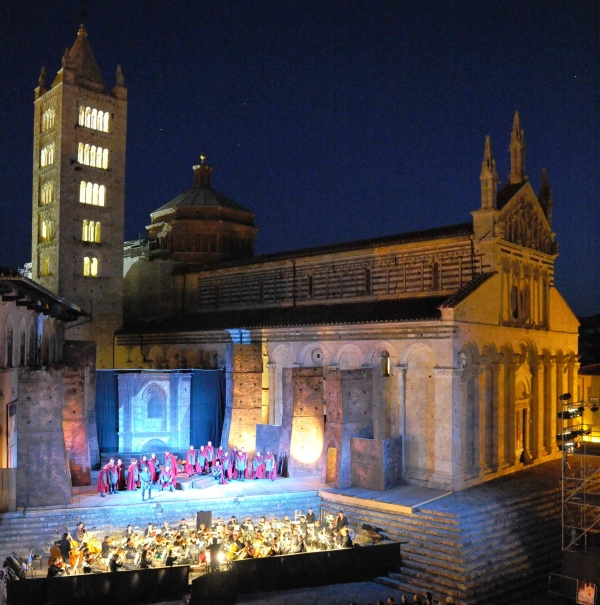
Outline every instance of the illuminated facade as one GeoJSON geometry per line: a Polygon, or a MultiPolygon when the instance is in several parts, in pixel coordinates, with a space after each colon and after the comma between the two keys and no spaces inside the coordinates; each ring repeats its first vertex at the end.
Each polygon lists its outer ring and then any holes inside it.
{"type": "Polygon", "coordinates": [[[459,489],[556,457],[556,396],[567,390],[574,392],[577,379],[577,320],[552,283],[557,247],[552,230],[552,197],[545,172],[537,196],[525,173],[525,140],[517,113],[510,141],[511,170],[507,184],[500,188],[490,141],[486,139],[481,175],[481,203],[469,222],[436,229],[270,255],[196,266],[144,252],[142,241],[126,245],[126,329],[117,337],[117,367],[217,367],[227,363],[228,401],[224,438],[249,450],[271,446],[298,472],[321,472],[326,481],[348,486],[363,449],[379,452],[379,474],[396,465],[401,470],[386,485],[403,479],[414,484],[459,489]],[[152,305],[159,284],[163,295],[152,305]],[[143,281],[128,277],[144,273],[143,281]]]}

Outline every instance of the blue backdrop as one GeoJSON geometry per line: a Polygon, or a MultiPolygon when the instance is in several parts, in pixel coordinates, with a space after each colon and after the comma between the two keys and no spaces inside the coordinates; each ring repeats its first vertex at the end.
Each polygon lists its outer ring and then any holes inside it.
{"type": "MultiPolygon", "coordinates": [[[[220,444],[225,408],[225,374],[224,369],[218,370],[192,370],[190,408],[190,441],[197,447],[211,441],[216,448],[220,444]]],[[[97,370],[96,375],[96,419],[100,452],[118,452],[118,387],[117,378],[119,370],[97,370]]]]}

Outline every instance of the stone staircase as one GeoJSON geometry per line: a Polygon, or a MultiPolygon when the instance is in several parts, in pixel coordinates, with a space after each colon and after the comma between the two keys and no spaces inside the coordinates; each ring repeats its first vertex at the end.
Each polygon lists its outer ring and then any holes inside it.
{"type": "MultiPolygon", "coordinates": [[[[400,512],[391,505],[387,507],[369,508],[368,501],[356,499],[356,505],[345,504],[343,509],[351,524],[359,526],[364,523],[383,529],[390,538],[403,542],[401,571],[375,581],[409,594],[431,592],[436,601],[452,595],[456,603],[467,605],[507,602],[516,598],[521,599],[530,592],[546,586],[548,574],[560,567],[561,505],[559,485],[560,470],[554,462],[547,469],[527,471],[453,494],[426,505],[410,514],[400,512]]],[[[339,504],[328,502],[328,494],[321,492],[323,510],[338,511],[339,504]]]]}

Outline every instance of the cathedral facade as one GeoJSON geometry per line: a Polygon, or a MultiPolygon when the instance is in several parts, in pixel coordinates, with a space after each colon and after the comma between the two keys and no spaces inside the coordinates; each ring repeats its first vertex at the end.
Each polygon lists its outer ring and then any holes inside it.
{"type": "Polygon", "coordinates": [[[545,172],[537,195],[525,174],[525,139],[517,112],[510,140],[511,171],[507,183],[500,188],[489,137],[485,143],[481,175],[481,203],[468,222],[429,230],[253,257],[252,213],[235,205],[248,229],[238,239],[235,234],[240,218],[221,221],[219,234],[207,218],[209,214],[232,212],[233,202],[196,177],[194,187],[153,213],[148,241],[125,244],[125,326],[116,339],[116,364],[124,368],[227,367],[228,393],[224,440],[249,450],[273,448],[293,475],[320,471],[324,480],[341,487],[366,481],[355,469],[370,460],[372,483],[387,487],[402,482],[456,490],[557,457],[556,414],[558,395],[575,391],[577,380],[577,319],[554,286],[554,263],[558,249],[552,230],[552,197],[545,172]],[[157,238],[156,216],[160,216],[162,239],[157,238]]]}

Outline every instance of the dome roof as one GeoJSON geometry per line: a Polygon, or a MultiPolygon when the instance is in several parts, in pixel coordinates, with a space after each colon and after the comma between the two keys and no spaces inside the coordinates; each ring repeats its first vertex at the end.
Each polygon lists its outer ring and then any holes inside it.
{"type": "Polygon", "coordinates": [[[214,189],[209,185],[203,185],[190,188],[179,195],[169,202],[157,209],[153,214],[171,209],[184,208],[200,208],[205,207],[224,208],[252,214],[249,210],[238,204],[220,192],[214,189]]]}

